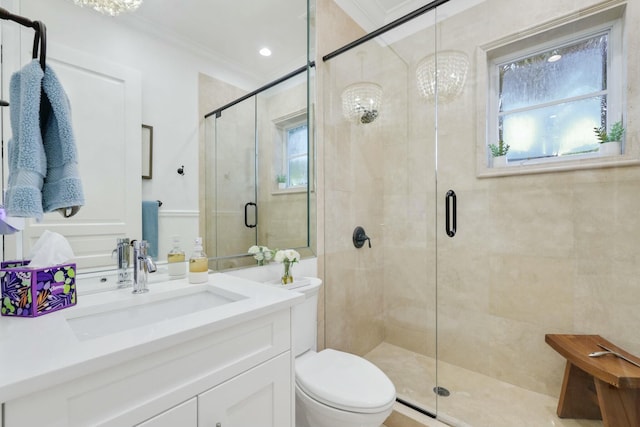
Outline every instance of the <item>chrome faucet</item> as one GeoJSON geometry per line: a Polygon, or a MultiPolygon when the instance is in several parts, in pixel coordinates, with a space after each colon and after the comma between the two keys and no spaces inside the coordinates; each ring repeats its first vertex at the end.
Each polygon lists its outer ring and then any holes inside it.
{"type": "Polygon", "coordinates": [[[152,259],[148,254],[149,243],[145,241],[137,241],[135,240],[131,243],[134,249],[133,256],[134,263],[133,266],[133,289],[132,293],[136,294],[148,292],[147,283],[148,277],[148,273],[152,273],[157,270],[156,266],[152,259]]]}
{"type": "Polygon", "coordinates": [[[130,276],[129,270],[131,257],[130,256],[130,242],[129,238],[117,238],[117,247],[113,250],[112,257],[117,259],[117,286],[120,288],[130,286],[132,282],[130,276]]]}

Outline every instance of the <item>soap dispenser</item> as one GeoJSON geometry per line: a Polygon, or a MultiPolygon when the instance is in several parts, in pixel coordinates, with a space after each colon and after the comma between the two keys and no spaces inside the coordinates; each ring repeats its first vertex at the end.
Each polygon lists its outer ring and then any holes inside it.
{"type": "Polygon", "coordinates": [[[189,260],[189,283],[206,283],[208,280],[208,260],[207,256],[203,250],[202,243],[202,238],[199,237],[195,239],[194,249],[189,260]]]}
{"type": "Polygon", "coordinates": [[[186,259],[185,252],[181,249],[179,236],[173,236],[172,241],[172,248],[169,252],[167,256],[168,273],[170,280],[184,278],[186,275],[186,259]]]}

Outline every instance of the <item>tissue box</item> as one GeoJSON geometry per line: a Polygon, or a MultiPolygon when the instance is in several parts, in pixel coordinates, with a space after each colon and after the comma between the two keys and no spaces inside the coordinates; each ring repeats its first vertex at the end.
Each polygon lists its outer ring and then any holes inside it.
{"type": "Polygon", "coordinates": [[[19,261],[8,261],[0,263],[0,282],[2,299],[0,313],[4,316],[27,317],[36,317],[75,305],[77,301],[75,278],[76,264],[72,263],[40,268],[29,268],[24,266],[29,263],[29,259],[19,261]]]}

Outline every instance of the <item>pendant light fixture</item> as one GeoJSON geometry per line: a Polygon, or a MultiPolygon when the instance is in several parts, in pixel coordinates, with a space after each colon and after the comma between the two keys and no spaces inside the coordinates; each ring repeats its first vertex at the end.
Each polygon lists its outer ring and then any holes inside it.
{"type": "Polygon", "coordinates": [[[88,6],[101,13],[113,16],[118,15],[123,12],[131,12],[137,9],[141,5],[143,0],[74,0],[74,3],[82,7],[88,6]]]}

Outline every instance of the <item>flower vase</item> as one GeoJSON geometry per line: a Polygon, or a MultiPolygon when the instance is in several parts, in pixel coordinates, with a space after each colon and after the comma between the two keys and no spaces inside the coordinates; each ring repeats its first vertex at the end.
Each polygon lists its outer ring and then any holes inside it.
{"type": "Polygon", "coordinates": [[[612,141],[608,142],[599,144],[598,153],[601,156],[615,156],[621,154],[621,145],[620,141],[612,141]]]}
{"type": "Polygon", "coordinates": [[[284,273],[281,279],[281,281],[283,285],[292,284],[294,280],[292,275],[292,271],[293,263],[291,262],[285,261],[283,262],[284,268],[284,273]]]}
{"type": "Polygon", "coordinates": [[[495,168],[503,168],[507,166],[507,158],[506,154],[501,156],[493,157],[492,162],[492,167],[495,168]]]}

